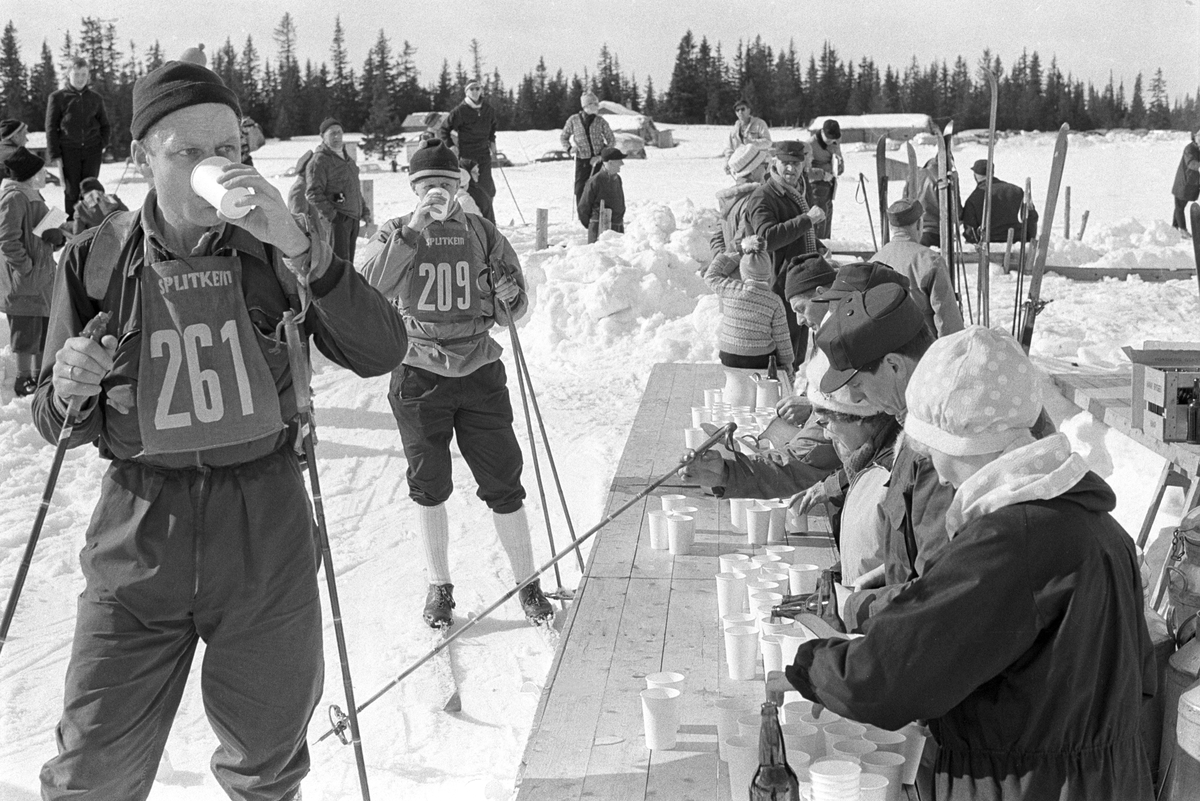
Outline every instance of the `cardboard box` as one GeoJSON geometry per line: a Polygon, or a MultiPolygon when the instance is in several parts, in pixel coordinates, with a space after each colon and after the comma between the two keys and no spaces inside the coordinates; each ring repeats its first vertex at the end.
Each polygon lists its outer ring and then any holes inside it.
{"type": "Polygon", "coordinates": [[[1200,343],[1147,341],[1141,350],[1126,346],[1123,350],[1132,362],[1131,403],[1131,425],[1164,442],[1185,442],[1187,438],[1187,408],[1194,394],[1194,382],[1200,378],[1200,343]]]}

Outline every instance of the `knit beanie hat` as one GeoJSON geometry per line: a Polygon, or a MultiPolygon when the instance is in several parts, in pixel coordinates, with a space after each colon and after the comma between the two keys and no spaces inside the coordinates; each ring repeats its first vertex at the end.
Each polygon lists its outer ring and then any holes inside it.
{"type": "Polygon", "coordinates": [[[154,124],[175,111],[200,104],[215,103],[227,105],[241,119],[241,111],[237,97],[223,82],[219,76],[202,66],[180,61],[170,61],[138,79],[133,90],[133,107],[130,131],[133,139],[141,140],[154,124]]]}
{"type": "Polygon", "coordinates": [[[785,281],[785,296],[789,301],[797,295],[811,291],[819,287],[831,287],[838,273],[822,256],[793,257],[789,264],[785,281]]]}
{"type": "Polygon", "coordinates": [[[763,250],[749,252],[742,255],[739,264],[740,277],[744,281],[755,281],[768,284],[772,284],[774,272],[772,256],[763,250]]]}
{"type": "Polygon", "coordinates": [[[0,139],[4,139],[9,137],[16,133],[26,126],[25,122],[15,119],[5,119],[0,122],[0,139]]]}
{"type": "Polygon", "coordinates": [[[869,417],[886,412],[883,408],[866,400],[853,400],[847,387],[843,386],[832,393],[828,393],[820,391],[820,383],[830,366],[827,356],[817,348],[811,355],[806,366],[806,374],[808,381],[806,396],[815,407],[841,413],[865,417],[869,417]]]}
{"type": "Polygon", "coordinates": [[[756,168],[767,160],[767,152],[752,142],[738,147],[729,158],[728,165],[730,173],[736,178],[742,178],[753,172],[756,168]]]}
{"type": "Polygon", "coordinates": [[[440,140],[436,139],[429,139],[422,142],[409,160],[409,173],[410,183],[414,183],[420,179],[434,177],[441,177],[459,180],[459,165],[458,160],[453,151],[440,140]]]}
{"type": "Polygon", "coordinates": [[[580,105],[582,109],[593,103],[598,103],[599,101],[598,97],[593,93],[589,91],[582,94],[580,98],[580,105]]]}
{"type": "Polygon", "coordinates": [[[916,200],[902,199],[895,202],[888,207],[887,214],[890,224],[897,227],[904,227],[919,221],[924,211],[922,204],[916,200]]]}
{"type": "Polygon", "coordinates": [[[83,179],[80,183],[80,193],[85,194],[96,189],[102,193],[105,191],[102,183],[97,178],[91,177],[83,179]]]}
{"type": "Polygon", "coordinates": [[[203,67],[207,66],[207,57],[202,43],[197,46],[186,48],[179,57],[179,61],[195,64],[203,67]]]}
{"type": "Polygon", "coordinates": [[[824,120],[822,127],[822,134],[828,139],[841,139],[841,130],[839,122],[834,118],[824,120]]]}
{"type": "Polygon", "coordinates": [[[319,130],[319,134],[322,135],[330,128],[334,126],[343,127],[340,121],[331,116],[326,118],[320,123],[319,130]]]}
{"type": "Polygon", "coordinates": [[[44,161],[25,147],[19,147],[4,159],[3,163],[11,178],[16,181],[26,181],[34,177],[45,165],[44,161]]]}
{"type": "Polygon", "coordinates": [[[936,340],[919,362],[912,375],[906,391],[907,415],[904,426],[905,432],[919,442],[951,456],[967,456],[1002,452],[1020,438],[1027,438],[1042,409],[1041,388],[1038,372],[1015,339],[1007,333],[982,326],[973,326],[936,340]]]}

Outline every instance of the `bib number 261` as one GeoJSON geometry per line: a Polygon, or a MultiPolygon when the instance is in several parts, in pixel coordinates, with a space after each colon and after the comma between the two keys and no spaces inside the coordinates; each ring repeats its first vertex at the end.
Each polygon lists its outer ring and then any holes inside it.
{"type": "MultiPolygon", "coordinates": [[[[196,323],[185,327],[181,336],[177,330],[169,329],[153,331],[150,344],[152,358],[167,357],[167,364],[164,379],[157,402],[154,417],[155,427],[159,430],[182,428],[193,424],[193,415],[200,423],[211,423],[221,420],[225,413],[224,399],[218,371],[211,369],[202,369],[200,363],[200,349],[214,347],[213,332],[207,323],[196,323]],[[180,373],[186,371],[192,402],[190,411],[170,412],[180,373]]],[[[228,345],[243,417],[254,413],[249,379],[236,322],[230,319],[219,330],[221,342],[228,345]]]]}
{"type": "Polygon", "coordinates": [[[470,309],[472,301],[471,295],[470,264],[465,261],[459,261],[452,267],[448,262],[442,262],[436,265],[426,262],[418,265],[418,278],[424,282],[416,309],[423,312],[436,312],[465,311],[470,309]]]}

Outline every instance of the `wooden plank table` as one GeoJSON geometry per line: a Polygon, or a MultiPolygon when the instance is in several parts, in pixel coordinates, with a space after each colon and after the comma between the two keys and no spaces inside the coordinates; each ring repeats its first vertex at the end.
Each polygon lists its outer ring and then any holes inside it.
{"type": "MultiPolygon", "coordinates": [[[[650,799],[725,801],[730,798],[726,765],[718,759],[714,701],[721,696],[763,698],[761,667],[759,681],[735,682],[727,678],[713,576],[719,571],[718,554],[745,548],[745,536],[730,530],[727,505],[693,487],[663,486],[597,534],[584,576],[564,625],[562,640],[543,691],[520,771],[517,797],[520,801],[586,799],[650,799]],[[677,749],[652,753],[645,747],[639,694],[646,674],[671,669],[687,674],[677,749]],[[650,549],[645,511],[660,507],[660,494],[687,493],[698,508],[696,544],[689,556],[672,557],[667,551],[650,549]]],[[[660,364],[654,367],[612,484],[607,512],[626,502],[676,464],[683,450],[682,430],[690,424],[690,406],[703,402],[702,390],[723,385],[720,365],[660,364]]],[[[795,561],[828,566],[834,559],[828,536],[791,536],[790,543],[799,547],[795,561]]]]}

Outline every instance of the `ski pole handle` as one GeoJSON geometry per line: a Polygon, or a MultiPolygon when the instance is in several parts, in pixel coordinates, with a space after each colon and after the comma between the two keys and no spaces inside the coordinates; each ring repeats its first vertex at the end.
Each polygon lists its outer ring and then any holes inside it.
{"type": "MultiPolygon", "coordinates": [[[[99,342],[107,330],[108,323],[111,318],[111,313],[102,311],[97,314],[84,326],[79,335],[95,342],[99,342]]],[[[71,434],[78,415],[86,398],[82,396],[72,396],[69,402],[63,428],[60,432],[60,442],[71,434]]]]}

